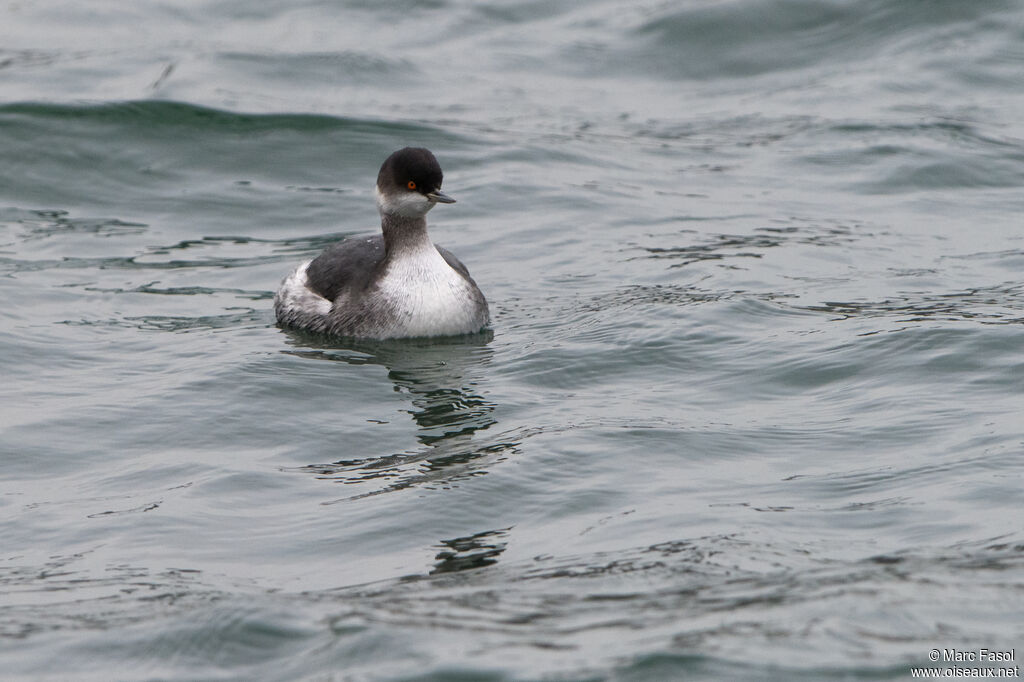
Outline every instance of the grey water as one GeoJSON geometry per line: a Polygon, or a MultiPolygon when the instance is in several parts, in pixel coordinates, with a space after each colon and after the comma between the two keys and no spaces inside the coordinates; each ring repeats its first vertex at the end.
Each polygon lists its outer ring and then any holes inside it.
{"type": "Polygon", "coordinates": [[[1024,4],[1008,0],[736,0],[545,2],[430,0],[319,2],[10,0],[0,8],[0,680],[906,680],[935,650],[1024,650],[1024,4]],[[271,312],[273,290],[292,267],[340,238],[378,230],[372,183],[385,156],[406,144],[431,148],[445,170],[444,190],[459,201],[430,213],[431,236],[465,262],[491,303],[490,332],[462,339],[353,342],[279,330],[271,312]]]}

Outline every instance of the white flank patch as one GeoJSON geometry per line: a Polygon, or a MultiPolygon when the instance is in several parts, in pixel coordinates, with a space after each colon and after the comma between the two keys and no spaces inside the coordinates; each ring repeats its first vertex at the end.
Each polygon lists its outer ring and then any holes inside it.
{"type": "Polygon", "coordinates": [[[298,266],[283,282],[275,296],[275,302],[286,312],[325,316],[331,311],[332,303],[308,288],[307,269],[312,261],[310,260],[298,266]]]}

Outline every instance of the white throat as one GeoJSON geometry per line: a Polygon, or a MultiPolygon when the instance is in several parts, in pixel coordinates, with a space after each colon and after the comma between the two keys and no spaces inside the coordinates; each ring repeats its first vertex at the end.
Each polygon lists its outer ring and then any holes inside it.
{"type": "Polygon", "coordinates": [[[375,186],[375,193],[378,209],[381,214],[389,214],[404,218],[417,218],[423,216],[436,204],[425,196],[415,191],[400,192],[387,194],[381,191],[379,186],[375,186]]]}

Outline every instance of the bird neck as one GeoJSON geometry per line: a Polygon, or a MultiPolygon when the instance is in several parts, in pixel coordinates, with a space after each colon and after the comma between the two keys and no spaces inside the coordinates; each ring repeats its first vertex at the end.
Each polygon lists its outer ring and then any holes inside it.
{"type": "Polygon", "coordinates": [[[386,252],[389,256],[406,251],[415,251],[432,245],[427,232],[427,224],[424,216],[412,217],[404,217],[389,213],[381,213],[381,224],[386,252]]]}

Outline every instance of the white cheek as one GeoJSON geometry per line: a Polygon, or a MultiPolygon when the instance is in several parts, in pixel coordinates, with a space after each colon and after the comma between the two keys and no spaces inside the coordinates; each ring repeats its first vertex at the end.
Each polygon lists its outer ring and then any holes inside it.
{"type": "Polygon", "coordinates": [[[375,191],[378,208],[381,212],[410,218],[424,216],[435,204],[419,192],[404,192],[395,196],[385,197],[377,187],[375,191]]]}

